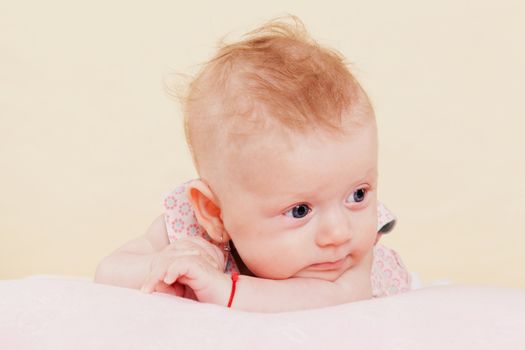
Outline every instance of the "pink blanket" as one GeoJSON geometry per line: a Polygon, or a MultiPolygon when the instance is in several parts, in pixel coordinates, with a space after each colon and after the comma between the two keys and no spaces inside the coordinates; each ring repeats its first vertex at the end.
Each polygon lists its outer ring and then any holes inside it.
{"type": "Polygon", "coordinates": [[[86,279],[43,276],[37,276],[23,279],[0,281],[0,349],[178,349],[327,349],[331,348],[376,349],[525,349],[525,295],[524,291],[489,287],[455,286],[425,288],[400,295],[321,309],[273,314],[246,313],[160,294],[146,295],[134,290],[94,284],[86,279]]]}

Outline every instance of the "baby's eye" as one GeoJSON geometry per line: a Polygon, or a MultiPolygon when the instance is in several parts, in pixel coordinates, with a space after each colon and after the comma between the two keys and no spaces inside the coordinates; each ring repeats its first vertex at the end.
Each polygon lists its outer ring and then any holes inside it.
{"type": "Polygon", "coordinates": [[[311,210],[311,208],[306,204],[300,204],[287,211],[284,215],[293,217],[294,218],[302,218],[306,216],[311,210]]]}
{"type": "Polygon", "coordinates": [[[361,188],[351,193],[353,194],[349,196],[349,202],[362,202],[365,198],[367,191],[365,188],[361,188]]]}

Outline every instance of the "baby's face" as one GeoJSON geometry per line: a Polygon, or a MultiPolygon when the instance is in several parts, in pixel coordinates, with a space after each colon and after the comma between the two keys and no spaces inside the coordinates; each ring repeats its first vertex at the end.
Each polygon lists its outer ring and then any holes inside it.
{"type": "Polygon", "coordinates": [[[265,278],[282,279],[293,277],[308,277],[334,281],[346,270],[356,265],[373,247],[377,233],[376,193],[377,179],[377,144],[375,123],[371,120],[344,137],[293,136],[287,139],[277,136],[260,141],[253,147],[246,147],[233,161],[232,168],[237,170],[229,174],[228,190],[221,194],[221,215],[225,228],[235,245],[242,260],[255,275],[265,278]]]}

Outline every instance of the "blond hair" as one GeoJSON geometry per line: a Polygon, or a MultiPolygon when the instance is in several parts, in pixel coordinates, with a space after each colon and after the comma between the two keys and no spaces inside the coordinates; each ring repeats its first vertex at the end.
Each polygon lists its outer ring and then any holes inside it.
{"type": "Polygon", "coordinates": [[[333,133],[340,130],[342,114],[365,95],[358,83],[348,69],[343,56],[335,50],[322,47],[310,37],[301,21],[295,15],[269,21],[260,27],[244,35],[243,40],[229,44],[221,43],[215,56],[204,64],[203,68],[188,87],[187,95],[182,98],[186,138],[196,166],[199,172],[201,153],[211,145],[232,144],[241,137],[277,125],[289,130],[302,132],[319,128],[333,133]]]}

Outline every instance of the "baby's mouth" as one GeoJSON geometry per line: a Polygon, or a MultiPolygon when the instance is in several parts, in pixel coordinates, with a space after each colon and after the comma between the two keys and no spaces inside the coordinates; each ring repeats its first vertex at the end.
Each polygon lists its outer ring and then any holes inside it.
{"type": "Polygon", "coordinates": [[[318,271],[324,271],[337,270],[341,268],[344,264],[348,257],[349,256],[346,256],[342,258],[335,261],[331,261],[318,263],[310,265],[310,269],[318,271]]]}

